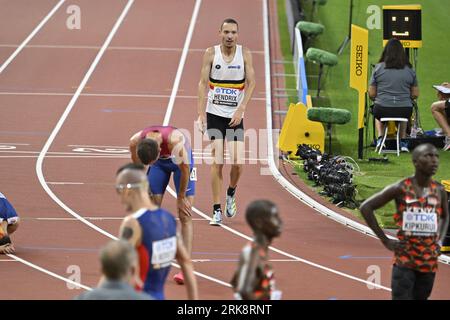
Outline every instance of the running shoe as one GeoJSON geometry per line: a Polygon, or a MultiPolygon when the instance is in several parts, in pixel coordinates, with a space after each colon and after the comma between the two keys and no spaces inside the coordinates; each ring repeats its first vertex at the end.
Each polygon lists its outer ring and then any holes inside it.
{"type": "Polygon", "coordinates": [[[222,210],[220,209],[216,210],[214,210],[212,220],[211,218],[210,225],[219,226],[222,222],[222,210]]]}
{"type": "Polygon", "coordinates": [[[403,152],[409,152],[408,146],[408,142],[404,141],[400,141],[400,151],[403,152]]]}
{"type": "Polygon", "coordinates": [[[236,214],[237,213],[236,200],[235,194],[232,196],[227,195],[226,198],[226,216],[229,218],[233,218],[236,214]]]}
{"type": "Polygon", "coordinates": [[[444,142],[445,144],[443,148],[444,151],[449,151],[450,149],[450,136],[446,136],[444,142]]]}
{"type": "Polygon", "coordinates": [[[174,275],[173,279],[177,284],[182,285],[184,284],[184,277],[182,272],[178,272],[178,273],[174,275]]]}

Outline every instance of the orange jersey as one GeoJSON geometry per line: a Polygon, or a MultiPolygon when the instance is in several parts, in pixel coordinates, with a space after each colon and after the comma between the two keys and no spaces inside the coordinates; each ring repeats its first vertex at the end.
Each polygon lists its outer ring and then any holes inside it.
{"type": "Polygon", "coordinates": [[[397,236],[400,241],[406,243],[403,249],[395,252],[394,260],[396,265],[416,270],[422,272],[436,272],[438,265],[437,261],[439,256],[437,239],[437,234],[439,221],[442,214],[442,201],[437,182],[432,181],[422,197],[417,197],[416,193],[413,188],[411,178],[407,178],[401,182],[403,194],[401,199],[396,201],[397,211],[394,215],[394,220],[399,229],[397,236]]]}

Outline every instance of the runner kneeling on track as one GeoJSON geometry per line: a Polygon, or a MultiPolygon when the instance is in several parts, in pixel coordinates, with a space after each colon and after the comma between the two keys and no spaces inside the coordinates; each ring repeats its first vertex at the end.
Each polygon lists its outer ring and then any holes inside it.
{"type": "Polygon", "coordinates": [[[15,252],[15,249],[11,241],[10,236],[12,233],[16,231],[19,225],[19,218],[14,208],[4,195],[0,191],[0,254],[11,254],[15,252]]]}
{"type": "MultiPolygon", "coordinates": [[[[177,202],[178,214],[181,225],[181,232],[184,244],[190,258],[191,255],[193,234],[192,215],[191,211],[194,199],[196,174],[192,151],[187,138],[177,128],[170,126],[150,126],[136,133],[130,140],[130,150],[133,163],[141,163],[145,165],[149,165],[147,176],[150,187],[151,197],[153,201],[156,205],[161,206],[162,200],[172,172],[177,194],[177,202]]],[[[174,276],[174,280],[179,284],[183,284],[185,280],[181,271],[174,276]]]]}

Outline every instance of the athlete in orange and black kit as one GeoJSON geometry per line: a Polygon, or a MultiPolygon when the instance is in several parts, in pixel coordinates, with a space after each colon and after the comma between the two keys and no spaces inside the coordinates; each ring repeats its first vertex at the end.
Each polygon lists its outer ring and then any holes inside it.
{"type": "Polygon", "coordinates": [[[232,286],[235,292],[235,298],[241,300],[277,300],[281,299],[281,291],[275,289],[275,281],[273,269],[268,260],[268,248],[274,238],[280,236],[282,228],[282,222],[275,204],[266,200],[256,200],[249,205],[246,211],[246,219],[253,231],[254,235],[253,241],[248,244],[243,248],[239,261],[239,265],[231,281],[232,286]]]}
{"type": "Polygon", "coordinates": [[[443,240],[447,229],[449,218],[446,193],[442,185],[431,179],[438,169],[439,161],[439,156],[435,147],[430,144],[421,144],[415,148],[412,154],[412,160],[416,170],[414,175],[387,187],[367,200],[361,205],[360,209],[368,225],[380,239],[386,248],[394,252],[394,263],[391,282],[392,292],[392,299],[425,300],[430,296],[433,286],[436,272],[438,268],[438,259],[443,240]],[[389,239],[378,224],[373,212],[391,201],[395,200],[397,210],[394,215],[394,219],[399,229],[397,234],[398,240],[389,239]]]}

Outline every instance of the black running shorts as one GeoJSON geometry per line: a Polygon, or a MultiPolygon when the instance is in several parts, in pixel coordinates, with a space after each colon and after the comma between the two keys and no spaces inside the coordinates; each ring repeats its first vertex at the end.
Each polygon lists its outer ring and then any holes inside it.
{"type": "Polygon", "coordinates": [[[215,115],[210,113],[206,113],[207,119],[207,132],[210,140],[221,139],[225,139],[225,137],[227,141],[244,141],[244,135],[243,118],[239,125],[234,127],[230,127],[229,123],[231,119],[215,115]]]}
{"type": "Polygon", "coordinates": [[[391,286],[392,290],[392,300],[427,300],[431,293],[435,278],[435,272],[424,273],[407,268],[394,265],[392,272],[391,286]]]}

